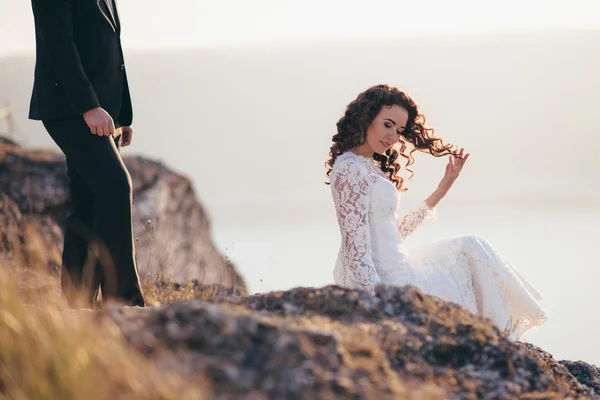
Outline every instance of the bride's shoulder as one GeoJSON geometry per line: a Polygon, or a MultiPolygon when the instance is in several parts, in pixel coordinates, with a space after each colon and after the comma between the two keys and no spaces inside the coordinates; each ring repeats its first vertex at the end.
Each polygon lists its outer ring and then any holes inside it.
{"type": "Polygon", "coordinates": [[[353,166],[360,167],[362,163],[358,157],[360,157],[353,152],[347,151],[336,157],[333,167],[333,170],[338,170],[343,167],[353,166]]]}
{"type": "Polygon", "coordinates": [[[349,151],[346,151],[340,155],[336,158],[332,170],[332,175],[368,175],[369,171],[364,160],[362,160],[366,158],[349,151]]]}

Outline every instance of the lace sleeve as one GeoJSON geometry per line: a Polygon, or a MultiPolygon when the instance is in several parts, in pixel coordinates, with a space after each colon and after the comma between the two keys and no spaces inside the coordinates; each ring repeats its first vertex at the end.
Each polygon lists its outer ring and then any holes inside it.
{"type": "Polygon", "coordinates": [[[412,234],[421,224],[424,220],[429,219],[436,219],[436,213],[435,209],[430,209],[424,200],[412,211],[404,216],[403,218],[398,220],[397,223],[399,229],[403,240],[412,234]]]}
{"type": "Polygon", "coordinates": [[[370,234],[368,217],[370,189],[372,184],[364,168],[355,162],[349,161],[340,166],[332,180],[332,189],[335,195],[336,211],[342,237],[343,249],[348,263],[348,267],[353,274],[355,282],[368,292],[374,293],[374,287],[380,280],[372,259],[370,234]]]}

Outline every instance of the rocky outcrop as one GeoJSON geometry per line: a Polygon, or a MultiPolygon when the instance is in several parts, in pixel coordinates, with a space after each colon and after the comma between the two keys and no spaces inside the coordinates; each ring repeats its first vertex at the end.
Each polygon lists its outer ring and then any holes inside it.
{"type": "Polygon", "coordinates": [[[158,364],[162,369],[184,375],[188,379],[207,378],[215,391],[210,398],[229,399],[547,399],[600,398],[597,367],[581,362],[558,362],[549,354],[530,344],[509,341],[487,320],[476,317],[458,306],[424,294],[415,287],[391,287],[382,285],[377,288],[374,297],[364,292],[329,286],[320,289],[302,288],[243,297],[219,297],[212,300],[173,304],[157,309],[120,308],[103,311],[105,315],[117,322],[129,343],[158,364]]]}
{"type": "MultiPolygon", "coordinates": [[[[136,238],[136,251],[140,273],[150,279],[167,275],[178,280],[196,279],[204,284],[231,287],[245,294],[244,282],[233,266],[216,248],[211,237],[209,220],[205,210],[197,199],[191,183],[187,178],[173,172],[160,163],[140,157],[126,157],[125,162],[132,178],[134,195],[134,231],[136,238]]],[[[68,207],[68,180],[64,157],[61,153],[47,150],[25,150],[15,142],[0,137],[0,221],[3,227],[0,249],[2,256],[21,266],[59,269],[62,243],[62,228],[68,207]]]]}

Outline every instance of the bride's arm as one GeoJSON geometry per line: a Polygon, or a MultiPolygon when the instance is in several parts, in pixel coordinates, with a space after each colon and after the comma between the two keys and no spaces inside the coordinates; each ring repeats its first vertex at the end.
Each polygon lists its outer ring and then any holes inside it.
{"type": "Polygon", "coordinates": [[[380,280],[372,259],[370,233],[368,216],[370,191],[372,185],[363,167],[355,162],[347,162],[338,169],[332,179],[331,185],[336,194],[336,211],[342,237],[343,249],[346,254],[348,265],[357,283],[365,290],[372,294],[376,285],[380,280]]]}
{"type": "Polygon", "coordinates": [[[430,206],[428,202],[431,196],[426,200],[421,202],[414,210],[407,214],[403,216],[403,218],[397,220],[397,225],[400,231],[403,240],[409,236],[421,225],[424,220],[429,219],[435,219],[436,215],[436,212],[434,208],[430,206]]]}
{"type": "Polygon", "coordinates": [[[470,154],[466,154],[463,158],[464,148],[459,152],[460,157],[451,156],[446,167],[445,175],[434,192],[414,210],[397,221],[397,225],[401,233],[402,239],[406,239],[411,234],[419,227],[424,220],[430,218],[435,219],[436,213],[435,208],[439,202],[443,199],[450,189],[459,175],[465,162],[466,162],[470,154]]]}

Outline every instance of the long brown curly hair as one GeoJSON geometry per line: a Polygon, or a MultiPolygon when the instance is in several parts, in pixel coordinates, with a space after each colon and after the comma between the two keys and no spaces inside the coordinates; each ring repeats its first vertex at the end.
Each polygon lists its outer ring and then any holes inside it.
{"type": "Polygon", "coordinates": [[[337,133],[332,138],[333,143],[330,149],[328,160],[325,164],[327,169],[326,175],[329,179],[334,164],[337,157],[346,151],[364,143],[366,139],[366,133],[368,128],[384,106],[398,105],[408,111],[408,121],[401,135],[399,151],[392,147],[383,154],[374,153],[373,157],[382,170],[391,180],[399,191],[408,190],[403,187],[404,180],[399,174],[401,167],[398,159],[399,155],[406,159],[405,169],[411,173],[409,180],[415,175],[410,167],[414,162],[413,153],[418,150],[438,157],[449,155],[460,157],[455,146],[444,142],[442,138],[434,136],[434,129],[426,126],[426,116],[421,113],[417,104],[408,94],[397,88],[382,84],[374,86],[359,94],[356,99],[347,106],[344,116],[337,122],[337,133]]]}

